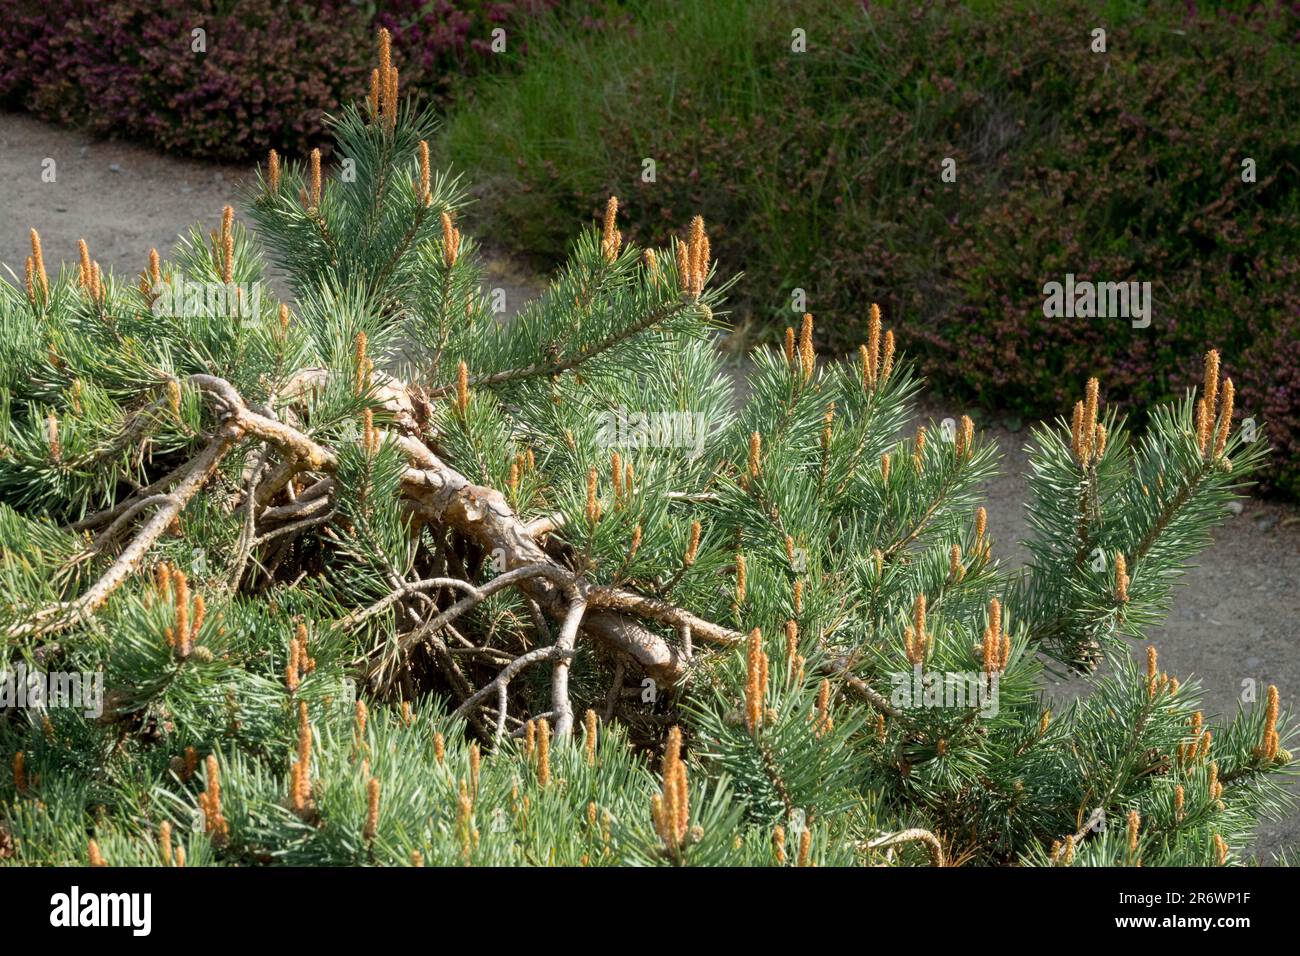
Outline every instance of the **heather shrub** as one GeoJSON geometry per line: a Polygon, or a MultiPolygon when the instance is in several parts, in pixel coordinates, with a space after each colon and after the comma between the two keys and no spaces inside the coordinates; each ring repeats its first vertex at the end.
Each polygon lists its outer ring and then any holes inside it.
{"type": "Polygon", "coordinates": [[[488,51],[492,28],[502,26],[513,32],[526,21],[556,7],[558,0],[470,0],[430,3],[407,0],[369,4],[332,0],[307,5],[276,0],[184,0],[163,6],[141,0],[57,0],[39,4],[18,0],[0,0],[0,103],[26,108],[38,116],[100,133],[130,137],[171,152],[223,160],[245,159],[270,147],[300,153],[322,142],[324,111],[363,86],[369,69],[361,52],[376,23],[390,28],[395,37],[396,61],[414,97],[433,99],[444,105],[475,73],[510,61],[527,46],[517,38],[502,55],[488,51]],[[194,51],[192,30],[205,30],[206,51],[194,51]]]}
{"type": "Polygon", "coordinates": [[[790,320],[793,290],[802,289],[823,333],[819,345],[838,351],[861,337],[864,301],[879,300],[899,322],[899,335],[935,386],[991,408],[1038,416],[1058,407],[1088,374],[1103,374],[1121,407],[1138,412],[1192,384],[1197,341],[1231,342],[1224,359],[1269,390],[1244,394],[1248,414],[1266,420],[1280,455],[1264,482],[1295,494],[1300,432],[1300,393],[1286,386],[1298,373],[1284,341],[1297,316],[1294,237],[1300,233],[1300,201],[1291,167],[1300,144],[1297,15],[1282,5],[1152,11],[1117,3],[1101,14],[1088,4],[841,4],[822,0],[752,3],[720,1],[645,8],[637,31],[606,39],[604,55],[576,42],[538,56],[497,95],[454,117],[445,145],[451,157],[481,172],[513,178],[521,187],[486,197],[482,212],[524,249],[559,253],[566,223],[592,213],[611,190],[626,198],[630,234],[641,238],[697,209],[714,223],[719,254],[747,271],[747,295],[738,305],[758,334],[771,336],[790,320]],[[1154,310],[1149,328],[1137,329],[1122,319],[1044,318],[1043,285],[1071,274],[1089,281],[1151,281],[1154,310]],[[792,24],[808,30],[807,53],[791,52],[792,24]],[[1092,25],[1107,28],[1107,53],[1090,50],[1092,25]],[[1242,182],[1241,161],[1254,159],[1258,182],[1242,182]],[[941,181],[941,163],[955,160],[956,182],[941,181]],[[645,157],[655,160],[655,181],[641,177],[645,157]]]}
{"type": "Polygon", "coordinates": [[[245,0],[233,5],[189,1],[164,7],[132,0],[102,4],[73,0],[59,0],[25,16],[0,16],[8,25],[3,36],[4,50],[27,49],[29,54],[0,77],[0,97],[41,117],[83,126],[96,133],[127,135],[164,150],[217,159],[237,159],[263,150],[269,143],[298,151],[319,137],[321,115],[344,91],[364,84],[364,62],[356,53],[367,32],[366,20],[349,3],[330,0],[312,10],[271,0],[245,0]],[[206,53],[191,52],[192,29],[206,30],[206,53]]]}

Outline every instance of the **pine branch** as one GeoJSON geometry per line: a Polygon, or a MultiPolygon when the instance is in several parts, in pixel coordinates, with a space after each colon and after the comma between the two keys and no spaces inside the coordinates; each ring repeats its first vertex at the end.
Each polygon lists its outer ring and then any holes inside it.
{"type": "Polygon", "coordinates": [[[6,632],[7,637],[37,636],[44,637],[77,625],[106,602],[116,588],[124,582],[189,501],[205,484],[242,433],[242,429],[236,424],[226,423],[219,431],[215,439],[189,465],[186,473],[172,493],[159,502],[158,510],[139,530],[131,541],[101,578],[82,596],[70,602],[35,612],[30,621],[9,627],[6,632]]]}
{"type": "MultiPolygon", "coordinates": [[[[412,436],[393,436],[412,462],[402,475],[403,486],[422,514],[433,523],[446,524],[475,541],[489,553],[500,550],[509,569],[531,566],[556,567],[512,511],[501,494],[493,489],[473,485],[412,436]]],[[[336,453],[289,426],[252,411],[228,383],[209,376],[193,376],[190,382],[206,391],[242,431],[272,443],[311,471],[333,471],[339,462],[336,453]]],[[[630,656],[656,678],[672,683],[685,669],[679,653],[658,636],[623,615],[598,610],[584,617],[583,628],[630,656]]],[[[647,604],[628,595],[610,594],[611,607],[649,617],[669,615],[675,623],[690,623],[699,634],[723,635],[728,632],[684,612],[651,600],[647,604]]],[[[550,581],[539,582],[537,573],[520,579],[520,587],[558,620],[565,619],[558,591],[550,581]]],[[[567,573],[558,568],[547,577],[567,573]]]]}
{"type": "Polygon", "coordinates": [[[942,845],[936,836],[929,831],[921,828],[911,828],[888,834],[871,839],[865,843],[865,848],[870,850],[886,848],[909,842],[922,842],[930,853],[932,865],[939,867],[945,866],[942,845]]]}
{"type": "MultiPolygon", "coordinates": [[[[583,363],[616,347],[632,337],[657,325],[688,308],[688,303],[678,303],[652,310],[636,321],[572,355],[547,363],[536,363],[523,367],[504,370],[468,379],[468,387],[495,386],[540,377],[551,377],[576,368],[583,363]]],[[[451,394],[458,389],[456,382],[432,388],[428,394],[430,398],[439,398],[451,394]]]]}

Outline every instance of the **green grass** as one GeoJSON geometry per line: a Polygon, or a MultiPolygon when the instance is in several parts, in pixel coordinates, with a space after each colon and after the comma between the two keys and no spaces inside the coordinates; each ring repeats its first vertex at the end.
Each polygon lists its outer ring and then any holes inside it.
{"type": "MultiPolygon", "coordinates": [[[[642,174],[640,164],[629,164],[605,142],[609,116],[621,117],[631,123],[644,157],[654,158],[680,123],[697,123],[714,114],[749,120],[763,114],[767,83],[755,38],[782,17],[794,21],[794,8],[808,5],[748,0],[680,0],[670,4],[629,2],[620,6],[634,17],[633,29],[612,30],[595,42],[571,34],[556,19],[536,24],[526,40],[534,53],[519,76],[486,78],[472,107],[452,115],[440,143],[443,159],[473,172],[480,181],[525,179],[531,190],[523,205],[544,218],[549,202],[589,191],[594,183],[622,179],[630,186],[642,174]],[[628,113],[628,102],[649,95],[665,104],[664,113],[639,117],[628,113]]],[[[570,229],[545,220],[529,228],[514,195],[488,209],[499,223],[504,204],[515,204],[515,214],[508,216],[513,245],[534,251],[539,243],[547,255],[560,255],[555,239],[570,229]]],[[[754,195],[758,204],[773,202],[771,195],[754,195]]],[[[827,11],[843,4],[821,3],[827,11]]]]}

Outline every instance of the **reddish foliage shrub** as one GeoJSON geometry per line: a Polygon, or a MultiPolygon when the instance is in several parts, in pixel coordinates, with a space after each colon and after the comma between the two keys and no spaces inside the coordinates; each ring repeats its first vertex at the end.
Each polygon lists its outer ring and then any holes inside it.
{"type": "Polygon", "coordinates": [[[85,0],[55,0],[24,16],[1,16],[0,50],[27,49],[26,63],[16,61],[0,78],[0,97],[58,122],[82,125],[97,133],[126,135],[166,150],[219,159],[242,159],[273,145],[296,152],[315,144],[323,111],[337,107],[340,92],[363,89],[369,45],[367,24],[349,3],[327,0],[315,11],[273,0],[245,0],[233,5],[194,1],[162,7],[137,0],[97,3],[85,0]],[[206,52],[192,52],[192,30],[205,30],[206,52]]]}
{"type": "Polygon", "coordinates": [[[127,136],[175,153],[234,161],[260,155],[272,146],[292,154],[321,144],[322,114],[365,92],[376,27],[387,26],[394,32],[396,59],[406,92],[448,96],[463,77],[508,60],[486,49],[494,26],[515,26],[554,7],[557,0],[467,0],[463,2],[403,0],[366,6],[343,0],[324,0],[310,5],[274,0],[188,0],[162,5],[144,0],[47,0],[0,0],[0,102],[61,123],[81,125],[97,133],[127,136]],[[205,30],[206,52],[192,50],[193,30],[205,30]]]}

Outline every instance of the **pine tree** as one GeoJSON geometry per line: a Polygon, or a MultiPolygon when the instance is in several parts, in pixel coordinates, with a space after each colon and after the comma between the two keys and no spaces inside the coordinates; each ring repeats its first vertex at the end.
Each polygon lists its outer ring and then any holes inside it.
{"type": "Polygon", "coordinates": [[[977,491],[997,462],[969,419],[911,425],[919,384],[873,306],[861,351],[839,362],[818,362],[810,316],[778,348],[755,353],[748,400],[736,409],[714,340],[729,282],[719,281],[700,218],[662,248],[624,243],[612,198],[601,226],[582,231],[545,293],[507,321],[494,310],[475,242],[457,227],[464,185],[429,168],[434,116],[401,100],[385,34],[369,97],[333,118],[338,170],[270,157],[248,202],[255,238],[226,211],[218,228],[185,236],[167,261],[153,252],[138,284],[104,274],[83,243],[79,268],[49,276],[36,232],[23,283],[0,283],[0,520],[3,646],[9,669],[104,676],[104,710],[9,708],[0,722],[0,856],[20,864],[857,864],[1208,865],[1240,862],[1260,818],[1285,808],[1293,726],[1270,687],[1266,703],[1219,725],[1203,717],[1196,684],[1132,662],[1131,646],[1162,618],[1178,576],[1267,452],[1233,423],[1233,388],[1208,352],[1204,384],[1133,436],[1092,379],[1071,416],[1032,433],[1030,565],[1013,573],[999,564],[977,491]],[[1091,692],[1058,714],[1046,707],[1043,672],[1059,664],[1090,675],[1091,692]],[[291,304],[261,298],[273,267],[290,284],[291,304]]]}

